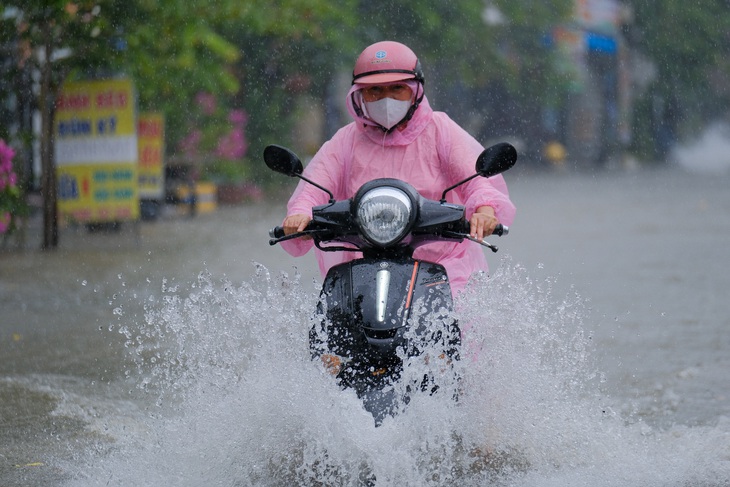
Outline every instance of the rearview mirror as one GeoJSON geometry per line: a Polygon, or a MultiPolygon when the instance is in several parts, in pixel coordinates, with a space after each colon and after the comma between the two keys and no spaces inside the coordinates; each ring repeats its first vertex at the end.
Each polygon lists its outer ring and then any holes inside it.
{"type": "Polygon", "coordinates": [[[313,185],[328,194],[330,203],[335,202],[333,193],[329,190],[302,175],[304,170],[302,162],[294,152],[284,147],[276,145],[270,145],[265,148],[263,156],[267,167],[275,171],[291,177],[296,177],[313,185]]]}
{"type": "Polygon", "coordinates": [[[509,169],[516,163],[517,157],[517,153],[515,148],[511,144],[503,142],[491,146],[483,151],[479,156],[476,163],[476,174],[473,175],[451,186],[443,191],[441,199],[442,204],[446,202],[446,194],[455,188],[469,181],[478,176],[489,177],[499,174],[509,169]]]}
{"type": "Polygon", "coordinates": [[[489,147],[482,152],[478,158],[476,164],[476,171],[480,176],[489,177],[499,174],[511,168],[516,163],[517,157],[516,149],[510,143],[502,142],[489,147]]]}
{"type": "Polygon", "coordinates": [[[276,145],[268,145],[264,151],[264,160],[266,164],[270,169],[288,176],[295,177],[299,176],[303,171],[303,165],[301,161],[295,153],[284,147],[276,145]]]}

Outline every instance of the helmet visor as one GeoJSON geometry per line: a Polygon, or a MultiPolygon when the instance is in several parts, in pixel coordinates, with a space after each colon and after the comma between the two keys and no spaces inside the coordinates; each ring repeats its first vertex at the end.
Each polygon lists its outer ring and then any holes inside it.
{"type": "Polygon", "coordinates": [[[381,84],[413,79],[416,77],[414,73],[410,72],[377,71],[364,73],[355,77],[354,83],[371,85],[372,84],[381,84]]]}

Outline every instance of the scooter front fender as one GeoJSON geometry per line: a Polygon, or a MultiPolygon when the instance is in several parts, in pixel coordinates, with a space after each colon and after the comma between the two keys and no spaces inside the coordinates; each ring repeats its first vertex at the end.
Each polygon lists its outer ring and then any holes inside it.
{"type": "Polygon", "coordinates": [[[326,324],[328,351],[344,357],[375,359],[395,355],[399,347],[409,350],[406,332],[413,326],[428,326],[424,324],[433,318],[433,313],[452,310],[452,299],[450,287],[445,269],[442,265],[405,258],[393,259],[363,258],[332,267],[325,279],[321,295],[320,310],[326,324]],[[419,310],[413,310],[417,303],[419,310]],[[425,314],[416,311],[426,310],[425,314]]]}

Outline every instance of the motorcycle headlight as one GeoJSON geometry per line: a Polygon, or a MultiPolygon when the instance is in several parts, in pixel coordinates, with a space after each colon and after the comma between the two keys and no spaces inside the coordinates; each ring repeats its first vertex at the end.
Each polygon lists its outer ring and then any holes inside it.
{"type": "Polygon", "coordinates": [[[411,215],[413,208],[411,200],[405,192],[395,187],[378,187],[366,192],[358,201],[357,210],[357,221],[362,234],[372,243],[381,246],[387,246],[397,242],[405,236],[410,229],[411,215]]]}

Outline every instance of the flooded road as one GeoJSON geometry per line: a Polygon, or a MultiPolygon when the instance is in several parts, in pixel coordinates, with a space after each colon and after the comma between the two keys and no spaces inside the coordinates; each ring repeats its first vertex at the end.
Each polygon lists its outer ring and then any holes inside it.
{"type": "MultiPolygon", "coordinates": [[[[341,420],[320,423],[316,404],[308,405],[297,385],[312,378],[286,373],[287,360],[305,355],[306,311],[313,303],[319,277],[312,255],[296,260],[268,244],[268,228],[282,220],[284,203],[221,208],[194,218],[172,216],[115,233],[89,233],[80,228],[63,229],[60,249],[53,252],[0,253],[0,486],[149,485],[166,481],[171,485],[286,485],[260,480],[261,456],[244,445],[257,440],[264,451],[268,438],[319,438],[324,429],[333,443],[320,445],[326,451],[349,451],[345,431],[361,428],[352,403],[339,412],[335,398],[327,414],[341,420]],[[256,365],[257,349],[247,343],[282,353],[263,369],[256,365]],[[286,309],[278,316],[255,305],[259,294],[286,309]],[[275,337],[260,343],[245,330],[273,330],[275,337]],[[203,405],[212,397],[220,400],[209,411],[194,413],[190,405],[203,405]],[[185,470],[199,454],[208,466],[185,470]],[[271,406],[289,401],[292,389],[299,391],[293,406],[271,406]],[[273,413],[280,415],[281,424],[265,428],[273,413]],[[215,394],[228,385],[249,390],[215,394]],[[174,346],[152,347],[173,337],[174,346]],[[147,385],[156,381],[163,385],[152,391],[147,385]],[[277,297],[278,288],[295,288],[277,297]]],[[[596,173],[513,171],[505,175],[519,212],[509,237],[494,240],[501,252],[487,255],[497,287],[510,288],[510,280],[521,280],[512,294],[485,295],[484,301],[510,302],[516,310],[503,321],[532,322],[547,316],[546,328],[580,328],[590,351],[589,370],[595,370],[597,379],[585,378],[568,409],[551,409],[554,417],[598,416],[557,433],[536,432],[528,441],[512,438],[532,467],[501,473],[493,485],[729,485],[730,477],[730,315],[730,174],[701,175],[676,168],[596,173]],[[537,451],[554,449],[557,436],[580,445],[580,457],[548,458],[537,451]],[[539,313],[518,309],[540,293],[539,313]],[[577,318],[564,318],[564,308],[577,301],[581,304],[577,318]],[[626,473],[626,451],[630,454],[637,474],[626,473]]],[[[531,415],[535,404],[505,394],[503,402],[513,401],[512,413],[500,413],[499,404],[481,407],[493,427],[515,428],[508,416],[531,415]]],[[[538,388],[547,384],[520,376],[488,378],[501,372],[504,362],[494,361],[475,379],[494,380],[493,387],[538,388]]],[[[379,432],[362,429],[360,442],[405,441],[397,425],[379,432]]],[[[370,456],[384,478],[398,478],[385,459],[370,456]]],[[[408,446],[439,445],[439,435],[412,437],[408,446]]],[[[307,465],[307,448],[286,457],[296,465],[307,465]]],[[[480,413],[469,414],[466,424],[481,424],[480,413]]],[[[576,348],[571,330],[562,346],[576,348]]],[[[344,454],[339,465],[350,465],[355,459],[344,454]]],[[[529,364],[529,353],[517,357],[529,364]]]]}

